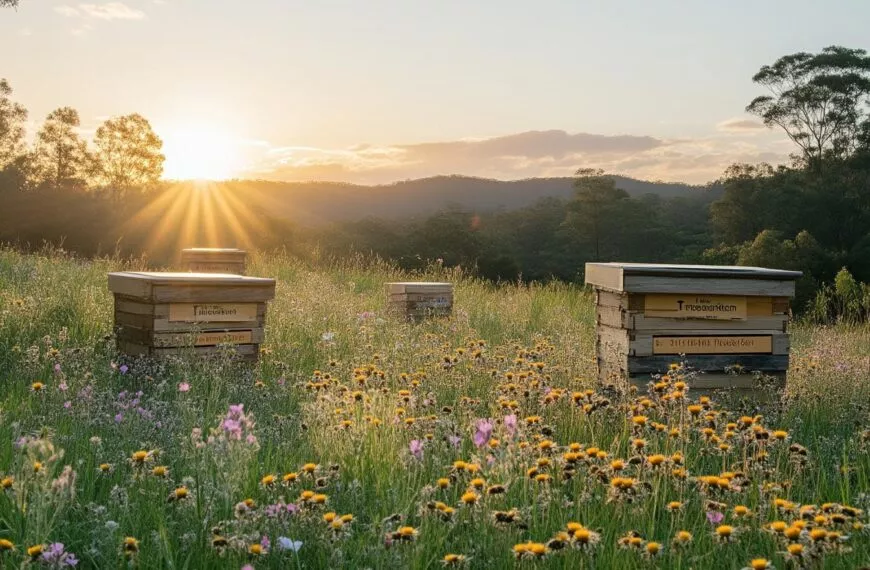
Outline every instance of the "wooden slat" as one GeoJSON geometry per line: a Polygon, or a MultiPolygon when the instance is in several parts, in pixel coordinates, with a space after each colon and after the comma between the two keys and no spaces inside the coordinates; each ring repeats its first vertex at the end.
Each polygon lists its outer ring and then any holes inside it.
{"type": "Polygon", "coordinates": [[[177,322],[156,318],[150,315],[141,315],[115,311],[115,324],[158,332],[188,332],[193,330],[208,331],[218,330],[256,328],[265,326],[265,315],[261,315],[251,321],[229,322],[201,322],[195,323],[177,322]]]}
{"type": "Polygon", "coordinates": [[[776,355],[789,354],[789,335],[778,331],[753,331],[750,335],[748,331],[734,330],[706,330],[702,329],[694,331],[679,331],[679,334],[670,334],[663,331],[662,334],[634,333],[630,345],[629,356],[648,356],[653,355],[653,338],[657,336],[755,336],[771,336],[772,354],[776,355]]]}
{"type": "Polygon", "coordinates": [[[118,325],[115,330],[117,338],[127,341],[155,347],[177,347],[190,346],[199,341],[201,345],[223,344],[229,341],[214,340],[214,342],[206,341],[200,337],[217,335],[226,336],[226,335],[244,337],[236,339],[235,344],[258,344],[264,341],[264,328],[239,329],[235,328],[172,332],[160,332],[123,325],[118,325]]]}
{"type": "MultiPolygon", "coordinates": [[[[169,319],[170,313],[170,303],[153,304],[139,300],[132,299],[115,294],[115,310],[121,312],[131,314],[150,315],[157,319],[169,319]]],[[[267,309],[267,305],[264,301],[256,304],[256,313],[258,317],[265,316],[267,309]]]]}
{"type": "Polygon", "coordinates": [[[154,285],[152,296],[154,303],[168,303],[177,302],[200,303],[263,302],[274,298],[274,285],[268,286],[202,286],[180,285],[154,285]]]}
{"type": "MultiPolygon", "coordinates": [[[[133,342],[118,340],[117,347],[119,351],[130,356],[154,356],[152,357],[193,355],[202,357],[219,354],[227,349],[224,347],[197,347],[175,348],[159,348],[151,347],[133,342]]],[[[259,345],[255,344],[241,344],[232,346],[232,350],[238,359],[248,361],[257,361],[259,354],[259,345]]]]}
{"type": "MultiPolygon", "coordinates": [[[[787,371],[790,356],[785,355],[693,355],[685,359],[690,367],[698,370],[712,372],[724,372],[726,368],[738,364],[742,365],[746,370],[752,371],[757,370],[765,372],[787,371]]],[[[679,356],[661,355],[654,356],[629,356],[628,361],[628,367],[630,375],[643,374],[662,373],[667,372],[670,364],[681,360],[679,356]]]]}
{"type": "Polygon", "coordinates": [[[193,272],[206,272],[238,274],[241,275],[245,273],[245,264],[226,261],[188,261],[185,266],[186,269],[193,272]]]}
{"type": "Polygon", "coordinates": [[[795,281],[780,281],[765,279],[738,279],[687,277],[670,277],[639,275],[625,275],[623,287],[625,291],[637,293],[675,293],[721,295],[743,295],[793,297],[795,292],[795,281]]]}
{"type": "Polygon", "coordinates": [[[719,331],[739,332],[756,331],[760,333],[770,334],[774,332],[783,332],[787,331],[788,317],[784,315],[761,317],[751,317],[744,321],[723,321],[708,319],[695,320],[691,319],[678,319],[647,317],[639,313],[638,315],[627,315],[625,321],[625,327],[640,332],[648,332],[652,334],[664,334],[677,331],[698,332],[702,334],[713,334],[719,331]]]}
{"type": "Polygon", "coordinates": [[[437,299],[444,299],[452,301],[453,300],[453,296],[452,292],[438,292],[434,293],[394,293],[389,295],[389,302],[403,302],[426,301],[437,299]]]}
{"type": "Polygon", "coordinates": [[[592,286],[613,291],[623,291],[623,269],[617,266],[594,263],[585,263],[585,283],[592,286]]]}

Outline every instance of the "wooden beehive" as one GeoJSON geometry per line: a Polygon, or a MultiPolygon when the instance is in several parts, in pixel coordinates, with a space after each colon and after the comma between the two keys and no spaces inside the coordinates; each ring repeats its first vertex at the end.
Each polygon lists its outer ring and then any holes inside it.
{"type": "Polygon", "coordinates": [[[256,360],[264,337],[267,302],[275,297],[275,280],[228,274],[136,272],[119,272],[108,274],[108,288],[114,295],[114,316],[118,350],[129,355],[162,355],[188,353],[210,354],[220,350],[220,345],[233,344],[238,355],[248,360],[256,360]]]}
{"type": "Polygon", "coordinates": [[[225,273],[243,275],[245,272],[246,252],[240,249],[224,248],[190,248],[182,250],[181,263],[184,270],[199,273],[225,273]]]}
{"type": "Polygon", "coordinates": [[[784,379],[789,363],[789,300],[794,297],[796,280],[801,276],[800,272],[751,267],[642,264],[628,263],[586,263],[586,283],[594,288],[596,307],[596,351],[599,380],[605,384],[619,384],[625,381],[644,387],[654,374],[667,372],[671,363],[685,361],[689,367],[702,373],[696,379],[694,386],[707,389],[730,388],[752,388],[755,379],[752,374],[736,375],[732,371],[759,372],[784,379]]]}
{"type": "Polygon", "coordinates": [[[453,301],[453,287],[452,283],[428,282],[395,282],[386,284],[389,311],[409,319],[417,319],[430,316],[448,316],[452,313],[453,301]]]}

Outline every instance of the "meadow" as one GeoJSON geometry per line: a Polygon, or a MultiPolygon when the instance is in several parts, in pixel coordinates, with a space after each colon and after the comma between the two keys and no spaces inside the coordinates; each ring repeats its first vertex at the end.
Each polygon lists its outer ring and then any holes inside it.
{"type": "Polygon", "coordinates": [[[144,267],[142,260],[80,260],[53,249],[32,255],[0,248],[0,567],[64,568],[436,568],[853,568],[870,564],[870,454],[870,326],[793,326],[793,359],[786,394],[763,403],[727,394],[706,398],[693,393],[691,363],[663,372],[650,394],[617,394],[595,386],[593,312],[590,294],[573,285],[491,284],[436,265],[413,275],[372,260],[302,262],[280,252],[249,257],[249,273],[278,279],[277,295],[269,310],[266,344],[256,367],[233,362],[231,351],[215,359],[132,360],[116,354],[112,337],[112,301],[106,287],[106,272],[144,267]],[[450,280],[457,286],[454,317],[411,324],[384,313],[384,282],[409,279],[450,280]]]}

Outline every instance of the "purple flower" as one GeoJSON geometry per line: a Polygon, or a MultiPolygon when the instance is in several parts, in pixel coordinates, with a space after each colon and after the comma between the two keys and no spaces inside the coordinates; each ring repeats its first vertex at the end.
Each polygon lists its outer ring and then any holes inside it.
{"type": "Polygon", "coordinates": [[[261,538],[260,544],[264,552],[268,552],[270,548],[271,544],[270,540],[269,540],[268,536],[264,535],[263,534],[262,540],[261,538]]]}
{"type": "Polygon", "coordinates": [[[120,413],[119,411],[119,413],[115,415],[114,419],[115,423],[120,423],[123,421],[124,417],[123,413],[120,413]]]}
{"type": "Polygon", "coordinates": [[[281,536],[277,538],[278,544],[278,550],[289,550],[297,553],[303,544],[302,541],[293,540],[285,536],[281,536]]]}
{"type": "Polygon", "coordinates": [[[708,521],[711,525],[715,525],[721,522],[724,518],[724,514],[718,511],[707,511],[706,516],[708,521]]]}
{"type": "Polygon", "coordinates": [[[61,381],[58,386],[58,389],[62,391],[66,391],[68,388],[68,386],[65,381],[61,381]]]}
{"type": "Polygon", "coordinates": [[[122,373],[120,374],[125,374],[128,372],[129,368],[127,365],[123,365],[121,367],[120,365],[119,371],[122,373]]]}
{"type": "Polygon", "coordinates": [[[56,373],[60,373],[61,371],[61,365],[58,363],[57,362],[54,366],[54,372],[56,373]]]}
{"type": "Polygon", "coordinates": [[[190,384],[186,382],[183,382],[178,384],[178,391],[181,392],[188,392],[190,389],[190,384]]]}
{"type": "Polygon", "coordinates": [[[413,439],[409,444],[409,449],[411,454],[418,460],[422,460],[423,456],[423,442],[417,439],[413,439]]]}
{"type": "Polygon", "coordinates": [[[517,429],[517,417],[515,414],[511,414],[504,417],[504,425],[507,432],[508,436],[512,438],[515,434],[517,429]]]}
{"type": "Polygon", "coordinates": [[[63,543],[52,543],[46,547],[45,551],[42,553],[41,558],[43,562],[53,568],[60,568],[75,567],[78,561],[73,554],[65,551],[63,543]]]}
{"type": "Polygon", "coordinates": [[[65,401],[63,405],[64,408],[66,409],[70,409],[72,405],[72,402],[70,401],[65,401]]]}
{"type": "Polygon", "coordinates": [[[460,447],[461,441],[461,437],[460,437],[456,435],[450,435],[452,436],[448,436],[448,440],[451,445],[456,448],[460,447]]]}
{"type": "Polygon", "coordinates": [[[493,423],[488,419],[485,419],[477,421],[477,429],[473,437],[473,441],[476,447],[480,448],[489,441],[493,430],[493,423]]]}

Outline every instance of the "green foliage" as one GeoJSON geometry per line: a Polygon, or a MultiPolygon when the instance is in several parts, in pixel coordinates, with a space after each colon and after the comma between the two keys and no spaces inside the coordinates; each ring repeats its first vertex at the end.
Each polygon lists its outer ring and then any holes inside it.
{"type": "Polygon", "coordinates": [[[780,127],[801,151],[800,160],[813,168],[820,168],[822,159],[847,157],[862,145],[862,137],[868,126],[868,105],[870,101],[870,58],[865,50],[831,46],[816,54],[801,52],[781,57],[771,65],[764,65],[754,77],[753,81],[767,88],[771,94],[757,97],[747,106],[746,110],[761,117],[766,125],[780,127]]]}
{"type": "Polygon", "coordinates": [[[136,188],[147,189],[155,186],[162,175],[165,158],[161,151],[162,141],[153,131],[149,122],[138,113],[107,119],[97,130],[93,141],[97,149],[98,179],[101,185],[108,187],[115,198],[119,198],[128,190],[136,188]]]}
{"type": "Polygon", "coordinates": [[[846,268],[842,268],[837,274],[832,285],[825,285],[819,289],[807,312],[807,318],[812,322],[825,324],[836,323],[858,324],[870,321],[870,284],[858,282],[846,268]]]}
{"type": "Polygon", "coordinates": [[[11,100],[13,91],[7,80],[0,78],[0,171],[15,160],[22,152],[25,133],[25,122],[27,118],[27,111],[25,107],[11,100]]]}

